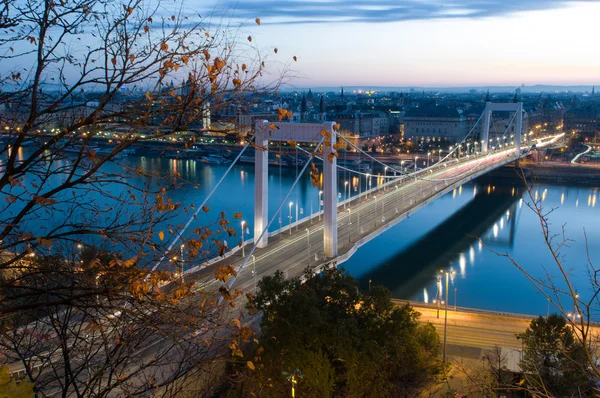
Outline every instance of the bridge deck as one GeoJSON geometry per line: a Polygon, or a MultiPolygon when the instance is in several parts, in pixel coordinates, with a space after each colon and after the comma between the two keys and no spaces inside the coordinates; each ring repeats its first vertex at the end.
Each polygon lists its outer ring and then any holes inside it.
{"type": "MultiPolygon", "coordinates": [[[[279,270],[283,271],[288,278],[300,275],[307,266],[317,269],[330,262],[343,263],[362,245],[396,224],[417,210],[440,196],[469,181],[498,167],[514,161],[518,158],[513,148],[485,156],[473,157],[457,163],[452,162],[445,165],[440,165],[425,176],[421,173],[421,180],[408,176],[401,180],[395,180],[349,201],[346,210],[342,204],[338,208],[338,246],[339,254],[337,258],[329,259],[323,257],[323,222],[314,219],[308,219],[289,229],[285,228],[277,234],[269,238],[269,247],[254,250],[254,259],[250,259],[236,281],[235,287],[244,291],[253,291],[258,280],[279,270]]],[[[186,282],[201,280],[207,271],[218,265],[231,265],[237,270],[244,260],[241,249],[224,258],[213,262],[210,266],[198,272],[186,273],[186,282]]],[[[220,282],[213,279],[201,282],[203,287],[216,287],[220,282]]],[[[247,253],[251,245],[246,245],[247,253]]]]}

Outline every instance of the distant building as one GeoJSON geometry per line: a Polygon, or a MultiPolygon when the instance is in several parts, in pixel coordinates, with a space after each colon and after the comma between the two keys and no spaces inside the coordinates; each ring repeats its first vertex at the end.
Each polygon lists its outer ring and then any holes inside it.
{"type": "Polygon", "coordinates": [[[574,132],[580,134],[584,137],[590,138],[594,138],[599,131],[600,133],[600,112],[597,106],[593,105],[587,105],[589,106],[569,109],[565,114],[564,119],[564,131],[568,133],[574,132]]]}
{"type": "Polygon", "coordinates": [[[352,134],[358,135],[362,138],[369,137],[374,137],[388,135],[390,131],[390,124],[388,116],[385,112],[377,111],[358,111],[354,112],[345,112],[327,113],[327,119],[339,123],[341,131],[348,132],[352,134]]]}
{"type": "Polygon", "coordinates": [[[408,110],[404,116],[404,137],[416,141],[439,141],[445,139],[451,142],[460,141],[467,133],[467,119],[458,109],[445,106],[437,106],[434,104],[427,104],[408,110]]]}

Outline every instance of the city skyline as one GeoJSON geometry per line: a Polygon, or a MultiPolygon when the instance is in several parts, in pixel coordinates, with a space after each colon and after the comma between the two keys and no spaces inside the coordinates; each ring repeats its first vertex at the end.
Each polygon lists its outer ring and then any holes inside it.
{"type": "Polygon", "coordinates": [[[285,2],[250,1],[241,3],[221,2],[210,11],[217,15],[227,14],[234,19],[247,22],[246,27],[260,48],[279,48],[272,58],[284,65],[295,55],[299,63],[293,63],[294,77],[289,83],[294,87],[302,88],[328,86],[406,86],[435,87],[548,85],[593,85],[599,80],[600,54],[594,51],[593,44],[595,16],[600,12],[600,1],[579,2],[568,1],[554,2],[529,1],[517,2],[498,2],[464,1],[446,5],[416,1],[402,3],[385,1],[370,2],[356,1],[340,3],[332,1],[312,2],[301,1],[285,2]],[[250,27],[256,17],[261,18],[261,26],[250,27]]]}

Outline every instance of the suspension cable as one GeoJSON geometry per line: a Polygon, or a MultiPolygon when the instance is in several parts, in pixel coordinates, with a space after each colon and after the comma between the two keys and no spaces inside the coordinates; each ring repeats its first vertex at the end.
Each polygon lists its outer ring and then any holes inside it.
{"type": "Polygon", "coordinates": [[[158,262],[153,266],[152,271],[154,271],[164,260],[166,256],[172,249],[175,245],[182,237],[183,234],[202,209],[218,188],[233,167],[237,162],[248,147],[254,139],[254,136],[247,142],[223,175],[202,203],[188,220],[181,230],[180,228],[177,234],[173,238],[166,251],[158,262]]]}
{"type": "MultiPolygon", "coordinates": [[[[236,274],[227,284],[227,288],[230,289],[233,285],[246,265],[256,249],[259,243],[267,232],[271,225],[279,214],[281,210],[299,181],[301,176],[302,176],[308,167],[310,163],[310,158],[305,164],[288,191],[285,197],[281,202],[276,212],[272,217],[268,224],[262,231],[258,238],[253,242],[253,245],[249,253],[245,258],[241,265],[239,266],[236,274]]],[[[316,154],[317,150],[321,145],[326,137],[322,137],[312,154],[316,154]]],[[[219,301],[220,303],[223,299],[222,295],[219,301]]]]}

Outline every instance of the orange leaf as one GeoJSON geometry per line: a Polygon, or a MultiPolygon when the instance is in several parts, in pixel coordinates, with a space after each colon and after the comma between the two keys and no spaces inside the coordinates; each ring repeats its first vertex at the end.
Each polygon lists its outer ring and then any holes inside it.
{"type": "Polygon", "coordinates": [[[297,57],[295,56],[293,56],[293,60],[296,61],[297,61],[297,57]]]}
{"type": "Polygon", "coordinates": [[[249,42],[252,42],[252,37],[251,36],[247,36],[249,37],[247,38],[249,42]]]}
{"type": "Polygon", "coordinates": [[[163,231],[160,231],[159,234],[159,238],[162,242],[163,241],[165,236],[163,231]]]}
{"type": "Polygon", "coordinates": [[[259,24],[260,26],[261,22],[260,18],[256,18],[255,21],[258,26],[259,24]]]}
{"type": "Polygon", "coordinates": [[[278,54],[276,53],[278,53],[278,49],[276,48],[274,48],[274,53],[278,54]]]}
{"type": "Polygon", "coordinates": [[[169,47],[167,43],[162,43],[160,47],[162,49],[160,50],[167,51],[169,47]]]}
{"type": "Polygon", "coordinates": [[[248,361],[247,364],[248,368],[253,371],[255,370],[255,368],[254,364],[250,361],[248,361]]]}

